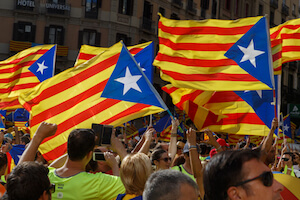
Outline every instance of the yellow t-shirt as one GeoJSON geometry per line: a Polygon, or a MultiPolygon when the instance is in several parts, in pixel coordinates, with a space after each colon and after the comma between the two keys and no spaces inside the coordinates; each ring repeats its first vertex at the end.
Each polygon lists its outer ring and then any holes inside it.
{"type": "Polygon", "coordinates": [[[49,171],[48,175],[50,182],[55,184],[55,193],[52,194],[52,200],[66,199],[71,200],[69,199],[92,200],[110,200],[114,198],[121,193],[125,193],[125,189],[121,181],[120,177],[104,174],[100,172],[95,174],[85,172],[81,172],[73,176],[64,178],[65,177],[59,177],[55,172],[55,168],[49,167],[49,171]]]}

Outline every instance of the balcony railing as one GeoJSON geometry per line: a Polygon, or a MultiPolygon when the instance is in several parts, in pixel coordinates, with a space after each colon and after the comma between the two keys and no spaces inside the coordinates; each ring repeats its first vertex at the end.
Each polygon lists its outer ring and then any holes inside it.
{"type": "Polygon", "coordinates": [[[270,7],[274,8],[275,9],[279,8],[278,7],[278,0],[270,0],[270,7]]]}
{"type": "Polygon", "coordinates": [[[283,4],[282,5],[282,14],[283,14],[287,16],[289,15],[289,7],[287,5],[283,4]]]}
{"type": "Polygon", "coordinates": [[[172,4],[177,7],[181,8],[183,5],[182,0],[172,0],[172,4]]]}
{"type": "Polygon", "coordinates": [[[140,19],[141,23],[140,28],[150,33],[155,33],[155,27],[154,29],[155,22],[148,18],[144,17],[143,17],[140,19]]]}

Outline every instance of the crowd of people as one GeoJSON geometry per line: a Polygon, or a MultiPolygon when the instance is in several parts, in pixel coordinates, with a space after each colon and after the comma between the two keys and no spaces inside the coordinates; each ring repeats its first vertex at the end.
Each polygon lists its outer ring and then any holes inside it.
{"type": "Polygon", "coordinates": [[[2,145],[0,155],[0,175],[4,175],[8,163],[6,154],[15,143],[27,146],[17,165],[7,177],[7,180],[0,184],[0,192],[4,199],[8,200],[66,199],[141,200],[189,200],[206,199],[210,200],[229,199],[281,199],[281,193],[284,187],[274,179],[273,172],[283,173],[296,178],[300,178],[300,154],[285,143],[280,151],[277,147],[276,140],[273,136],[278,124],[278,120],[274,118],[270,132],[258,146],[252,145],[249,138],[232,147],[225,140],[208,129],[203,131],[209,139],[205,141],[197,134],[204,134],[191,126],[185,133],[186,140],[177,141],[177,129],[180,121],[172,120],[170,143],[160,142],[154,136],[156,131],[150,125],[137,142],[128,142],[124,134],[116,135],[115,130],[111,133],[111,146],[97,146],[95,142],[96,136],[92,129],[75,129],[69,135],[67,145],[67,153],[49,164],[37,150],[43,140],[54,135],[57,129],[57,124],[42,122],[31,140],[27,135],[14,134],[19,138],[4,137],[8,133],[0,132],[0,142],[5,141],[5,145],[2,145]],[[105,160],[95,160],[95,152],[104,155],[105,160]]]}

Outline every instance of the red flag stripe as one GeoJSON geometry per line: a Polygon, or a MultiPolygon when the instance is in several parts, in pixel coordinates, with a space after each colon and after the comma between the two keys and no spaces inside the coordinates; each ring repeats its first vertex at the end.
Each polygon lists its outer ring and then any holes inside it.
{"type": "Polygon", "coordinates": [[[19,103],[18,99],[17,99],[10,101],[6,101],[0,102],[0,109],[2,109],[8,107],[12,107],[18,105],[19,105],[19,103]]]}
{"type": "Polygon", "coordinates": [[[218,43],[175,43],[168,39],[159,37],[159,44],[167,46],[174,50],[184,50],[203,51],[226,51],[235,43],[224,43],[226,44],[218,43]]]}
{"type": "MultiPolygon", "coordinates": [[[[96,115],[95,111],[97,111],[97,113],[99,113],[114,105],[119,102],[120,102],[120,100],[108,99],[106,99],[104,103],[99,103],[80,113],[76,115],[69,118],[60,124],[58,124],[57,130],[54,136],[49,137],[44,140],[43,143],[44,143],[59,135],[64,132],[73,127],[81,122],[86,120],[95,115],[96,115]]],[[[36,123],[33,125],[31,126],[37,125],[37,123],[36,123]]],[[[39,115],[34,116],[37,118],[38,116],[39,115]]],[[[43,118],[43,120],[46,120],[46,118],[43,118]]],[[[48,117],[49,118],[52,116],[48,117]]]]}
{"type": "Polygon", "coordinates": [[[241,80],[245,81],[249,81],[258,82],[258,80],[252,76],[248,74],[227,74],[223,73],[209,74],[210,75],[204,74],[184,74],[173,71],[161,70],[163,73],[173,78],[178,81],[218,81],[222,80],[229,81],[241,81],[241,80]]]}
{"type": "Polygon", "coordinates": [[[212,60],[196,59],[192,59],[181,57],[169,56],[164,54],[158,53],[155,59],[159,61],[167,61],[167,62],[180,64],[186,66],[205,67],[223,67],[229,65],[236,65],[238,64],[234,61],[230,59],[224,59],[212,60]]]}
{"type": "MultiPolygon", "coordinates": [[[[90,97],[98,93],[99,93],[99,99],[100,97],[100,93],[104,88],[108,80],[108,79],[104,81],[95,85],[89,89],[61,103],[46,110],[32,117],[31,124],[31,126],[34,126],[40,123],[45,120],[55,116],[71,108],[90,97]]],[[[111,101],[115,103],[112,104],[114,104],[120,101],[111,101]]],[[[104,107],[102,108],[106,108],[104,105],[107,105],[103,101],[104,107]]]]}
{"type": "MultiPolygon", "coordinates": [[[[34,105],[34,102],[39,102],[44,100],[64,91],[65,90],[72,87],[77,84],[101,72],[110,67],[116,63],[116,59],[118,58],[119,54],[117,54],[87,69],[76,75],[58,83],[58,84],[52,86],[45,89],[37,96],[31,100],[30,101],[31,104],[34,105]],[[76,81],[80,79],[80,82],[76,81]]],[[[28,107],[29,111],[30,110],[32,108],[28,107]]]]}
{"type": "Polygon", "coordinates": [[[228,28],[224,27],[211,27],[207,26],[197,27],[175,27],[177,28],[172,27],[168,27],[164,25],[163,25],[161,21],[159,21],[158,27],[164,32],[166,32],[173,35],[199,35],[203,34],[222,35],[234,35],[243,34],[249,30],[250,30],[253,25],[249,25],[237,27],[232,27],[228,28]]]}
{"type": "Polygon", "coordinates": [[[244,101],[241,97],[238,96],[235,92],[231,91],[224,91],[222,92],[216,92],[210,99],[208,103],[222,103],[229,102],[244,101]]]}
{"type": "Polygon", "coordinates": [[[34,55],[42,54],[46,53],[49,49],[41,49],[35,52],[33,52],[31,53],[26,55],[26,56],[18,58],[19,59],[15,59],[10,62],[1,63],[0,61],[0,66],[5,65],[12,65],[17,64],[21,61],[27,57],[34,55]]]}
{"type": "Polygon", "coordinates": [[[15,85],[11,87],[3,89],[0,89],[0,93],[9,93],[11,91],[15,91],[25,89],[32,88],[39,84],[41,82],[38,82],[34,83],[30,83],[15,85]]]}
{"type": "Polygon", "coordinates": [[[285,52],[296,51],[300,51],[300,46],[283,46],[282,49],[283,54],[285,52]]]}
{"type": "Polygon", "coordinates": [[[33,73],[29,71],[29,72],[20,73],[15,75],[15,76],[10,78],[6,78],[0,79],[0,83],[7,83],[12,82],[21,78],[31,77],[35,77],[35,75],[33,73]]]}
{"type": "Polygon", "coordinates": [[[271,39],[275,39],[282,30],[283,28],[288,29],[295,30],[299,28],[300,28],[300,25],[283,25],[280,29],[270,35],[270,36],[271,39]]]}
{"type": "Polygon", "coordinates": [[[31,60],[29,61],[28,61],[21,63],[18,64],[13,66],[13,67],[8,68],[0,69],[0,74],[7,73],[13,73],[24,67],[29,66],[36,62],[36,60],[31,60]]]}

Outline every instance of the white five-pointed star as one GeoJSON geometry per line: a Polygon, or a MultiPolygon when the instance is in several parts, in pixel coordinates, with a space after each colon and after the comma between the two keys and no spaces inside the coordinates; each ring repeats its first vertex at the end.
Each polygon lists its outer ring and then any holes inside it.
{"type": "Polygon", "coordinates": [[[256,68],[256,63],[255,58],[260,55],[266,52],[258,50],[256,50],[254,48],[253,38],[250,42],[249,46],[246,48],[238,45],[239,49],[244,53],[244,55],[241,60],[240,62],[243,62],[249,60],[254,67],[256,68]]]}
{"type": "Polygon", "coordinates": [[[36,72],[40,72],[42,75],[45,68],[46,70],[48,67],[44,65],[45,61],[41,62],[43,63],[37,63],[37,64],[39,67],[36,72]]]}
{"type": "Polygon", "coordinates": [[[136,90],[140,92],[142,92],[137,83],[137,81],[143,76],[141,75],[136,75],[132,76],[130,71],[128,67],[126,67],[126,70],[125,77],[123,77],[115,79],[115,81],[117,81],[123,84],[124,84],[123,93],[124,96],[131,88],[136,90]]]}
{"type": "MultiPolygon", "coordinates": [[[[261,100],[262,97],[262,90],[256,90],[256,91],[259,96],[261,100]]],[[[249,92],[251,91],[249,90],[245,90],[244,93],[249,92]]]]}
{"type": "Polygon", "coordinates": [[[283,130],[284,128],[284,132],[288,132],[289,128],[290,127],[286,124],[285,126],[284,124],[283,130]]]}
{"type": "Polygon", "coordinates": [[[140,61],[138,64],[141,68],[143,72],[147,70],[146,69],[142,68],[140,64],[140,61]]]}

